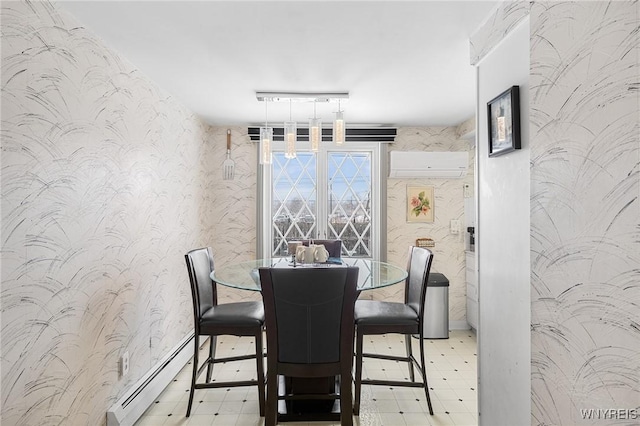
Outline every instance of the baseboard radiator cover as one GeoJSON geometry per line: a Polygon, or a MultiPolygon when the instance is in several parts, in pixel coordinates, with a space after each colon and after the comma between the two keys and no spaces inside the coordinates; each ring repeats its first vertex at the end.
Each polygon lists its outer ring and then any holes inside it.
{"type": "Polygon", "coordinates": [[[190,344],[194,336],[193,332],[186,336],[173,348],[146,374],[127,391],[122,398],[109,408],[107,412],[107,426],[132,426],[153,402],[193,356],[193,344],[190,344]]]}

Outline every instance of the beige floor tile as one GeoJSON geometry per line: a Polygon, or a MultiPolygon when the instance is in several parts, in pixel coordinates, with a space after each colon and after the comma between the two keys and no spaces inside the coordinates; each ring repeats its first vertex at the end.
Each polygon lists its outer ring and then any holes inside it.
{"type": "MultiPolygon", "coordinates": [[[[380,413],[381,422],[383,426],[408,426],[404,418],[401,414],[397,413],[380,413]]],[[[408,425],[411,426],[416,426],[414,425],[408,425]]]]}
{"type": "Polygon", "coordinates": [[[445,412],[448,412],[449,414],[454,413],[468,413],[467,408],[464,404],[463,401],[459,401],[459,399],[456,399],[452,400],[443,400],[442,402],[445,408],[445,412]]]}
{"type": "Polygon", "coordinates": [[[445,372],[459,370],[456,366],[452,361],[450,357],[444,356],[446,357],[439,357],[435,358],[433,364],[428,364],[427,368],[429,372],[429,366],[435,366],[440,371],[445,372]]]}
{"type": "Polygon", "coordinates": [[[165,414],[165,416],[151,415],[145,415],[135,423],[135,426],[162,426],[165,421],[166,421],[167,417],[165,414]]]}
{"type": "Polygon", "coordinates": [[[477,415],[478,409],[477,400],[473,399],[475,400],[463,400],[463,403],[467,410],[467,411],[473,415],[477,415]]]}
{"type": "MultiPolygon", "coordinates": [[[[434,413],[435,414],[440,413],[444,413],[446,410],[444,404],[443,406],[443,402],[436,398],[432,396],[431,398],[432,406],[434,413]]],[[[425,409],[425,412],[428,412],[428,409],[425,409]]]]}
{"type": "Polygon", "coordinates": [[[477,392],[470,389],[454,389],[459,398],[463,400],[464,401],[477,401],[477,392]]]}
{"type": "Polygon", "coordinates": [[[451,389],[441,389],[437,390],[437,389],[430,393],[441,401],[457,400],[459,397],[455,390],[451,389]]]}
{"type": "Polygon", "coordinates": [[[239,414],[236,421],[235,426],[257,426],[264,425],[264,419],[254,415],[246,414],[239,414]]]}
{"type": "Polygon", "coordinates": [[[375,408],[378,412],[383,413],[399,413],[400,409],[398,403],[396,399],[375,399],[375,408]]]}
{"type": "MultiPolygon", "coordinates": [[[[398,400],[414,400],[416,399],[415,388],[405,387],[394,387],[392,391],[391,392],[394,398],[398,400]]],[[[424,393],[422,395],[424,398],[424,393]]]]}
{"type": "Polygon", "coordinates": [[[192,414],[189,418],[187,425],[190,426],[211,426],[213,422],[213,416],[209,415],[196,415],[192,414]]]}
{"type": "MultiPolygon", "coordinates": [[[[467,376],[463,372],[459,371],[457,371],[451,370],[453,371],[449,371],[445,372],[444,376],[446,377],[447,381],[452,381],[456,382],[461,381],[459,382],[464,382],[467,376]]],[[[466,388],[466,384],[465,382],[465,386],[466,388]]]]}
{"type": "Polygon", "coordinates": [[[446,381],[450,388],[456,390],[463,390],[470,389],[470,388],[467,381],[459,378],[457,379],[447,379],[446,381]]]}
{"type": "MultiPolygon", "coordinates": [[[[244,387],[237,387],[235,388],[229,388],[226,392],[224,400],[225,402],[230,401],[242,401],[248,399],[249,389],[254,390],[254,388],[244,387]]],[[[256,399],[257,397],[257,388],[256,390],[256,399]]]]}
{"type": "MultiPolygon", "coordinates": [[[[171,412],[172,416],[185,416],[186,414],[188,404],[188,400],[189,399],[178,402],[171,412]]],[[[192,407],[192,413],[190,414],[194,414],[195,403],[194,401],[194,405],[192,407]]]]}
{"type": "Polygon", "coordinates": [[[473,378],[466,379],[465,382],[469,389],[476,390],[477,392],[477,384],[478,386],[477,378],[473,377],[473,378]]]}
{"type": "Polygon", "coordinates": [[[474,426],[478,425],[478,421],[477,417],[469,413],[460,412],[458,413],[451,413],[450,416],[456,426],[474,426]]]}
{"type": "Polygon", "coordinates": [[[453,419],[447,414],[440,412],[434,412],[434,415],[429,417],[429,421],[430,425],[435,426],[456,426],[453,419]]]}
{"type": "Polygon", "coordinates": [[[190,422],[191,418],[189,417],[190,418],[185,417],[185,413],[182,413],[177,415],[175,414],[170,415],[172,416],[167,416],[166,420],[163,424],[163,426],[186,426],[190,424],[190,422]]]}
{"type": "Polygon", "coordinates": [[[463,361],[459,361],[461,362],[450,362],[449,365],[451,368],[456,369],[462,372],[464,372],[467,377],[471,374],[476,374],[477,368],[476,363],[471,363],[463,361]]]}
{"type": "Polygon", "coordinates": [[[194,401],[223,401],[226,396],[226,389],[200,389],[195,391],[194,396],[194,401]]]}
{"type": "Polygon", "coordinates": [[[427,410],[426,407],[426,402],[422,402],[413,398],[412,400],[397,400],[398,407],[400,412],[407,413],[423,413],[427,410]]]}
{"type": "Polygon", "coordinates": [[[189,393],[184,390],[179,388],[175,388],[171,387],[166,389],[161,394],[156,400],[163,402],[179,402],[188,399],[189,393]]]}
{"type": "Polygon", "coordinates": [[[418,412],[404,412],[403,415],[406,424],[411,426],[426,425],[430,424],[428,419],[429,415],[428,413],[418,412]]]}
{"type": "Polygon", "coordinates": [[[370,389],[371,398],[378,399],[393,399],[395,398],[393,389],[389,387],[383,386],[371,386],[363,385],[363,390],[362,394],[364,398],[365,393],[365,389],[370,389]]]}
{"type": "Polygon", "coordinates": [[[255,398],[249,399],[245,402],[244,402],[241,410],[241,414],[250,414],[254,416],[259,415],[259,404],[258,399],[256,394],[255,398]]]}
{"type": "Polygon", "coordinates": [[[151,416],[167,416],[168,414],[172,414],[175,408],[178,403],[174,401],[168,402],[158,402],[151,405],[145,414],[151,416]]]}
{"type": "MultiPolygon", "coordinates": [[[[425,340],[427,371],[434,415],[430,417],[423,389],[417,388],[363,385],[362,390],[361,415],[354,417],[354,425],[359,426],[470,425],[477,425],[477,361],[475,336],[467,331],[452,331],[448,340],[425,340]]],[[[230,388],[196,390],[191,418],[185,418],[192,364],[185,366],[167,388],[135,425],[142,426],[186,425],[190,426],[237,425],[264,426],[264,418],[259,417],[258,393],[256,387],[230,388]]],[[[407,364],[365,358],[363,368],[363,377],[374,377],[400,380],[408,377],[407,364]]],[[[215,365],[213,375],[216,380],[230,380],[255,378],[255,360],[215,365]]],[[[404,355],[404,337],[397,335],[383,335],[365,337],[365,351],[404,355]]],[[[223,337],[218,339],[217,355],[239,355],[254,352],[253,338],[223,337]]],[[[287,426],[332,426],[331,422],[287,423],[287,426]]],[[[417,339],[411,339],[415,354],[419,354],[417,339]]],[[[208,349],[201,351],[201,360],[206,356],[208,349]]]]}
{"type": "Polygon", "coordinates": [[[427,376],[427,381],[431,383],[442,381],[446,376],[446,373],[450,370],[443,370],[429,371],[428,369],[427,376]]]}
{"type": "Polygon", "coordinates": [[[370,407],[366,404],[361,404],[361,411],[359,416],[354,416],[354,426],[382,426],[382,420],[379,413],[370,407]]]}
{"type": "Polygon", "coordinates": [[[218,412],[221,414],[240,414],[242,411],[243,402],[239,401],[226,401],[226,400],[221,403],[220,408],[218,412]]]}
{"type": "Polygon", "coordinates": [[[230,426],[235,425],[238,419],[238,414],[220,414],[216,416],[214,416],[214,420],[212,424],[214,426],[230,426]]]}
{"type": "Polygon", "coordinates": [[[197,401],[194,401],[192,409],[192,413],[196,415],[206,415],[210,416],[214,415],[219,412],[222,402],[220,401],[205,401],[201,402],[197,401]]]}

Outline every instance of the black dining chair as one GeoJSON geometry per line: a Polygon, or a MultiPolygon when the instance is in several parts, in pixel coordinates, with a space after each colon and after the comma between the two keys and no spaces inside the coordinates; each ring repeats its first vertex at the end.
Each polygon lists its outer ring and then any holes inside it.
{"type": "Polygon", "coordinates": [[[192,377],[186,417],[190,416],[195,389],[247,386],[257,385],[258,389],[260,415],[264,417],[265,384],[263,358],[263,349],[262,336],[264,321],[264,311],[262,302],[256,301],[218,304],[216,284],[209,276],[214,269],[214,263],[211,248],[207,247],[189,251],[185,256],[190,281],[193,304],[194,322],[194,352],[192,377]],[[212,381],[212,372],[214,364],[243,360],[256,358],[257,380],[251,380],[224,382],[212,381]],[[215,358],[216,342],[216,337],[221,335],[253,336],[255,340],[255,354],[215,358]],[[199,336],[209,336],[209,355],[199,368],[199,336]],[[197,379],[207,367],[206,383],[197,383],[197,379]]]}
{"type": "Polygon", "coordinates": [[[267,343],[267,397],[265,426],[274,426],[278,419],[278,400],[285,400],[285,406],[314,399],[329,400],[340,400],[341,425],[352,425],[352,378],[354,329],[353,325],[358,271],[358,267],[336,267],[332,268],[259,268],[264,306],[267,343]],[[315,392],[307,387],[302,395],[285,389],[278,392],[279,374],[288,378],[328,378],[335,388],[335,375],[340,377],[339,394],[335,389],[322,392],[315,392]]]}
{"type": "Polygon", "coordinates": [[[428,279],[433,256],[431,250],[412,246],[409,251],[408,274],[405,283],[405,303],[368,300],[357,300],[355,308],[356,342],[355,391],[354,414],[359,416],[361,391],[362,384],[377,385],[420,387],[424,388],[430,414],[433,415],[433,411],[427,381],[423,334],[423,325],[426,295],[428,279]],[[410,380],[382,380],[362,379],[362,369],[363,357],[408,362],[410,380]],[[406,350],[406,356],[398,356],[379,354],[363,353],[363,339],[365,335],[376,335],[394,333],[404,334],[406,350]],[[411,343],[412,335],[419,335],[420,360],[419,364],[413,354],[411,343]],[[421,376],[421,381],[415,381],[414,364],[421,376]]]}
{"type": "Polygon", "coordinates": [[[325,239],[315,239],[311,240],[302,240],[302,245],[309,246],[310,243],[318,245],[323,245],[329,254],[329,257],[336,258],[340,258],[342,249],[342,240],[338,239],[331,240],[325,239]]]}

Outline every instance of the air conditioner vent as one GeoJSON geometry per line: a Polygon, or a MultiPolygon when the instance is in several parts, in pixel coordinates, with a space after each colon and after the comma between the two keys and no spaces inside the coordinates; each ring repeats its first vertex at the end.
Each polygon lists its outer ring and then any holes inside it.
{"type": "Polygon", "coordinates": [[[461,178],[467,175],[469,157],[467,151],[445,152],[405,151],[390,151],[390,178],[461,178]]]}

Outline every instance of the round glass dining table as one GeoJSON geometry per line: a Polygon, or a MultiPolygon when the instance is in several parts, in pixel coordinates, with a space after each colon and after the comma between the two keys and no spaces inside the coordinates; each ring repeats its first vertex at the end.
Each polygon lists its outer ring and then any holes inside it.
{"type": "Polygon", "coordinates": [[[225,286],[248,290],[261,291],[258,268],[263,267],[307,268],[332,268],[344,266],[355,266],[359,267],[357,290],[362,291],[385,287],[405,280],[407,276],[406,270],[397,266],[384,262],[361,258],[353,258],[329,259],[334,262],[318,264],[303,264],[299,263],[293,264],[290,257],[262,259],[227,264],[216,268],[211,274],[212,280],[225,286]]]}

